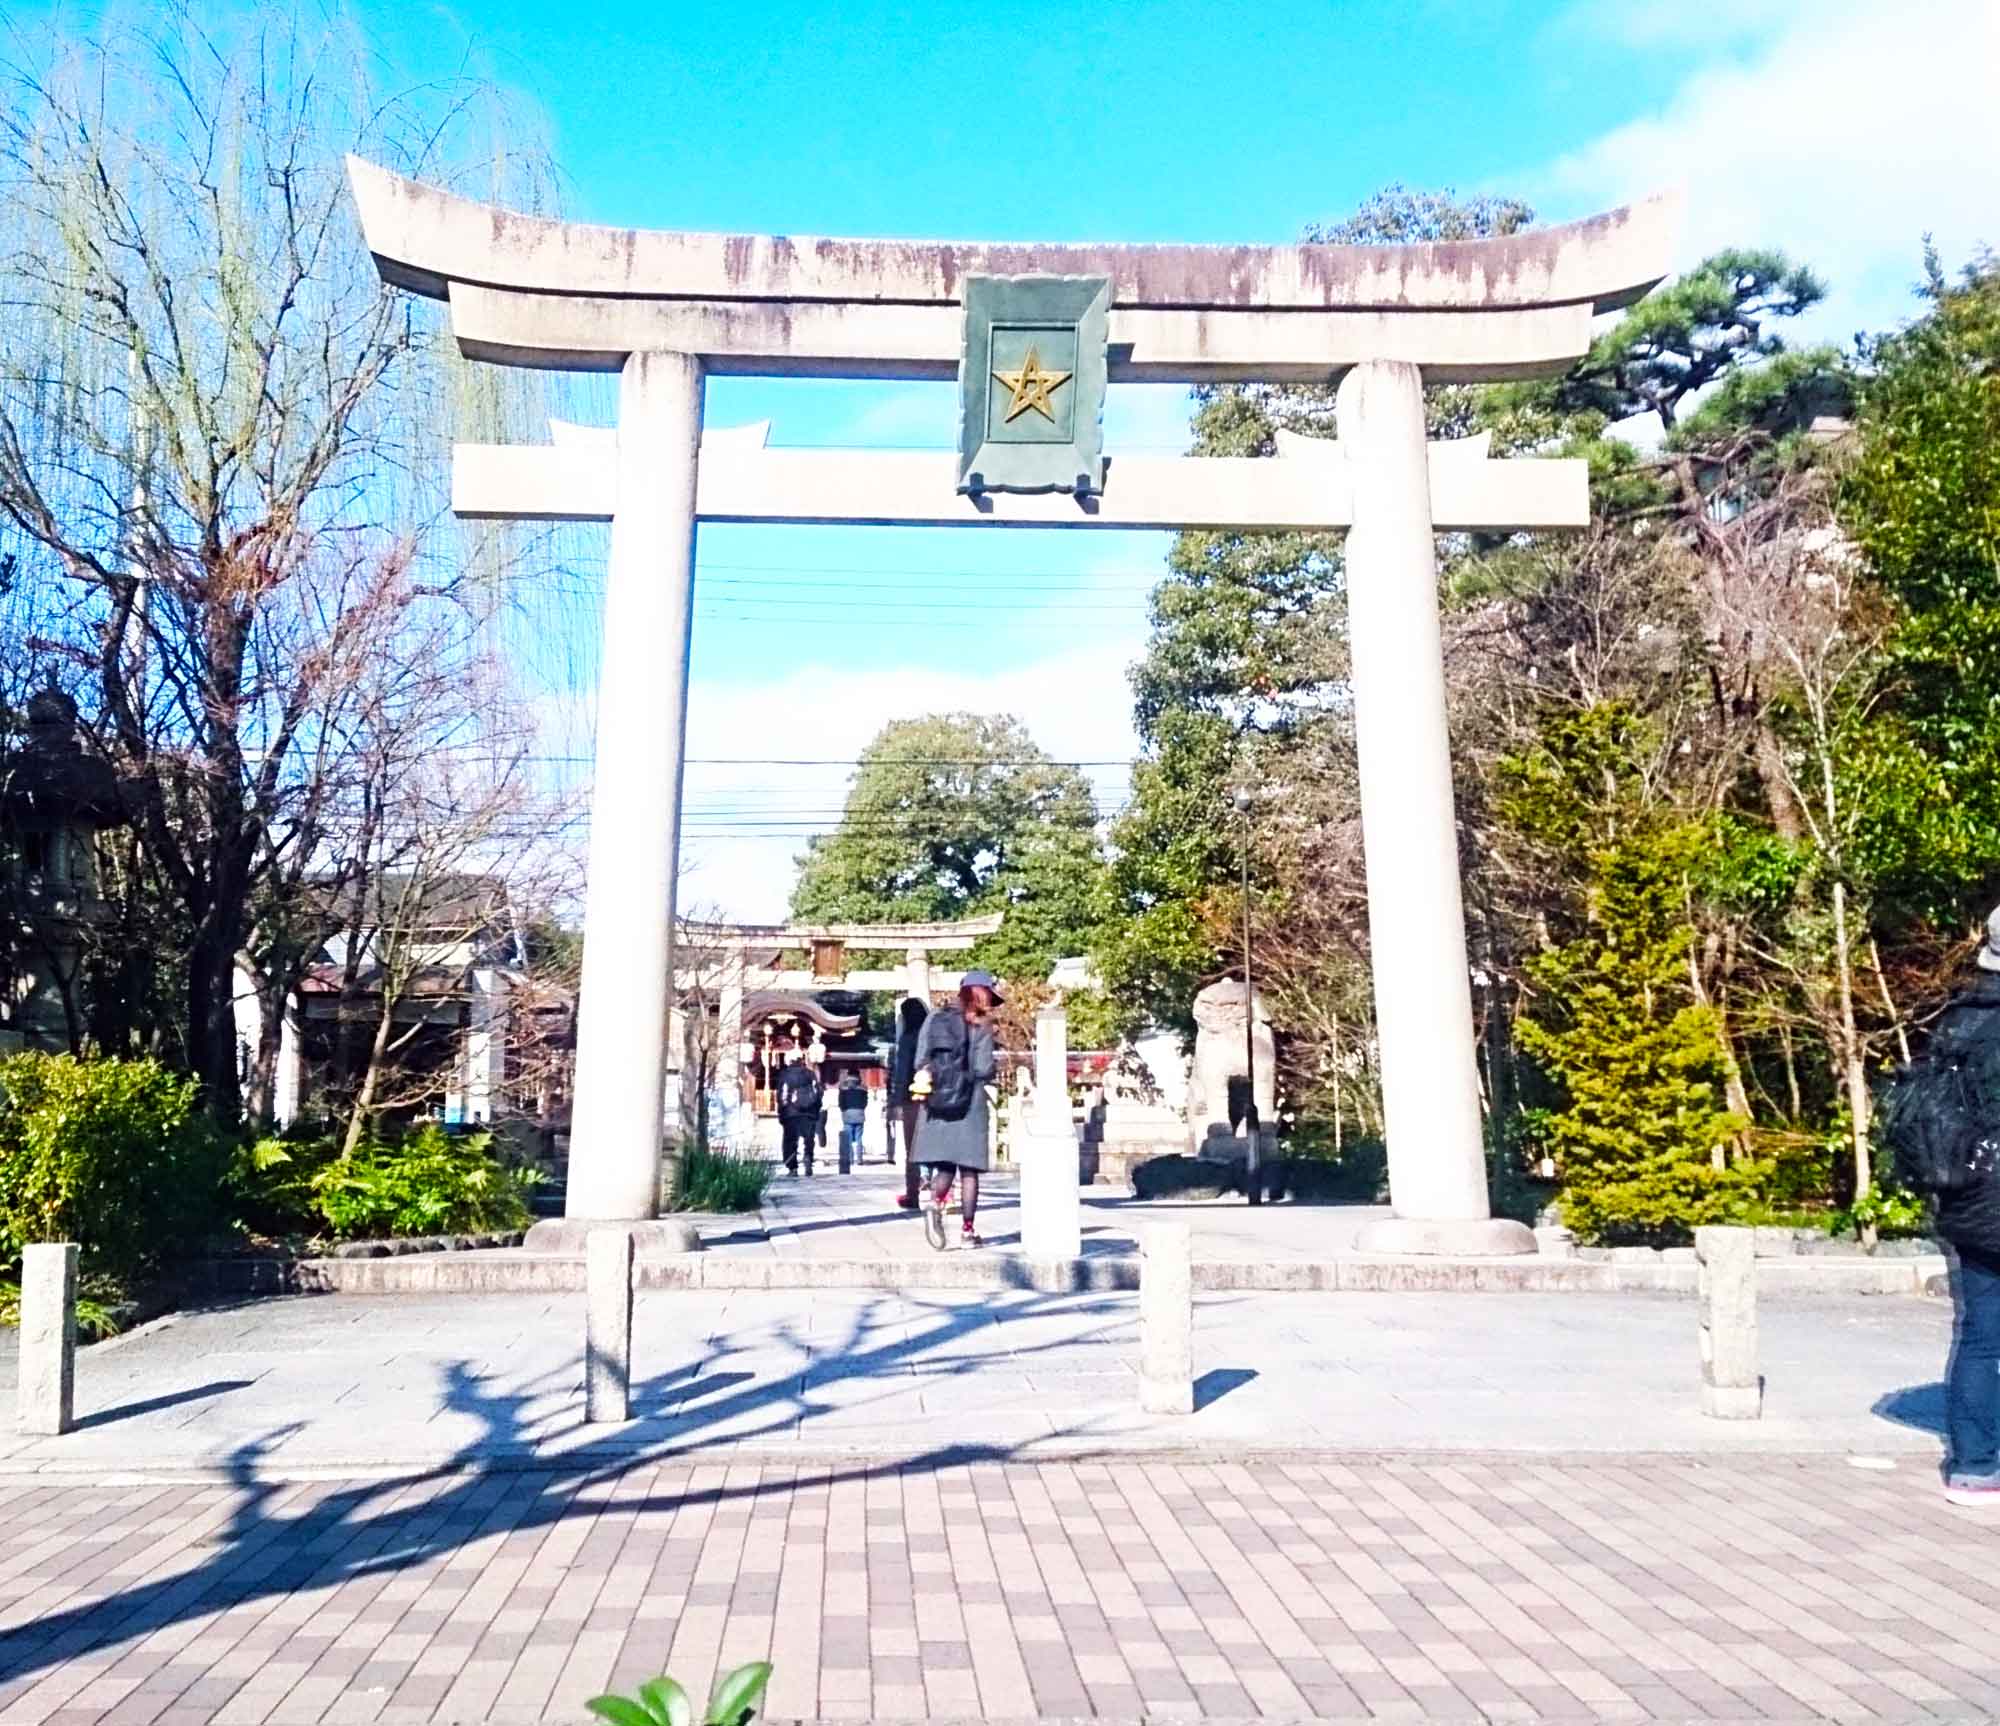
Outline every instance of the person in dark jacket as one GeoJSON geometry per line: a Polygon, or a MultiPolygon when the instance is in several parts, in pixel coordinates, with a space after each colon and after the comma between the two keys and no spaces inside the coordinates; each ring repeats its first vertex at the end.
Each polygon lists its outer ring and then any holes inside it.
{"type": "Polygon", "coordinates": [[[917,1210],[921,1168],[915,1152],[921,1108],[911,1095],[921,1036],[930,1009],[927,1002],[909,996],[899,1006],[897,1036],[891,1063],[886,1112],[899,1135],[905,1162],[905,1187],[897,1202],[902,1209],[917,1210]]]}
{"type": "Polygon", "coordinates": [[[777,1087],[777,1105],[782,1137],[782,1156],[787,1172],[795,1176],[799,1173],[799,1152],[803,1146],[805,1175],[810,1178],[813,1172],[815,1141],[822,1127],[823,1087],[802,1056],[794,1054],[780,1075],[777,1087]]]}
{"type": "MultiPolygon", "coordinates": [[[[1973,1177],[1968,1184],[1935,1195],[1935,1231],[1954,1251],[1955,1334],[1947,1372],[1946,1422],[1947,1428],[1946,1495],[1953,1504],[2000,1508],[2000,1161],[1993,1142],[2000,1139],[2000,1118],[1994,1118],[1991,1135],[1973,1151],[1973,1177]]],[[[2000,1117],[2000,910],[1995,910],[1977,959],[1978,975],[1949,1005],[1931,1035],[1951,1035],[1974,1051],[1968,1063],[1981,1097],[1989,1100],[2000,1117]]]]}
{"type": "Polygon", "coordinates": [[[996,1069],[992,1009],[1002,1003],[995,977],[988,971],[974,970],[965,974],[957,1000],[934,1010],[926,1020],[918,1051],[919,1080],[913,1082],[916,1093],[929,1095],[930,1064],[950,1050],[952,1059],[962,1059],[971,1084],[970,1104],[963,1112],[943,1118],[926,1103],[917,1136],[918,1154],[933,1168],[934,1183],[924,1208],[926,1234],[934,1249],[946,1246],[944,1215],[955,1179],[960,1188],[962,1244],[972,1247],[984,1244],[975,1227],[980,1175],[989,1167],[990,1107],[985,1090],[996,1069]]]}
{"type": "Polygon", "coordinates": [[[840,1111],[843,1137],[842,1168],[864,1160],[863,1138],[869,1094],[858,1072],[850,1069],[844,1076],[837,1092],[837,1103],[840,1111]]]}

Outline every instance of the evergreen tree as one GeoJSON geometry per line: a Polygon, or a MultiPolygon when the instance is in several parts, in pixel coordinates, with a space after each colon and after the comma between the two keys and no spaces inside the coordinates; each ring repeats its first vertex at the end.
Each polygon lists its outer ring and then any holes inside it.
{"type": "Polygon", "coordinates": [[[1017,719],[960,713],[893,722],[866,747],[856,765],[840,823],[832,833],[812,840],[800,862],[791,915],[809,922],[883,922],[953,920],[1004,911],[1002,930],[983,941],[972,957],[1011,982],[1031,986],[1044,984],[1058,960],[1089,953],[1103,914],[1103,866],[1092,787],[1079,769],[1052,761],[1017,719]]]}
{"type": "Polygon", "coordinates": [[[1716,844],[1701,823],[1646,806],[1637,770],[1638,727],[1625,709],[1608,705],[1546,721],[1538,747],[1501,762],[1501,813],[1574,888],[1565,935],[1526,964],[1535,998],[1518,1034],[1522,1046],[1561,1088],[1542,1138],[1557,1160],[1565,1221],[1587,1240],[1673,1242],[1697,1224],[1727,1220],[1751,1194],[1756,1167],[1727,1161],[1724,1149],[1746,1123],[1726,1107],[1727,1063],[1715,1011],[1695,1001],[1689,955],[1694,936],[1685,905],[1716,844]]]}

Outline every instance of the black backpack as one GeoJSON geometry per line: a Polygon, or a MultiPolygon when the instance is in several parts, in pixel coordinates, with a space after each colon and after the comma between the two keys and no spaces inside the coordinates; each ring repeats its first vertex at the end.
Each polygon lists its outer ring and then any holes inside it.
{"type": "Polygon", "coordinates": [[[822,1096],[822,1088],[816,1076],[803,1066],[789,1067],[781,1074],[778,1085],[778,1102],[780,1114],[810,1115],[816,1112],[822,1096]]]}
{"type": "Polygon", "coordinates": [[[1890,1077],[1879,1098],[1878,1129],[1893,1153],[1896,1178],[1903,1186],[1927,1194],[1953,1194],[1990,1178],[2000,1160],[2000,999],[1985,998],[1983,993],[1954,1002],[1939,1021],[1920,1056],[1890,1077]]]}
{"type": "Polygon", "coordinates": [[[970,1111],[975,1089],[969,1066],[969,1032],[962,1014],[952,1006],[936,1010],[927,1026],[923,1042],[923,1065],[931,1073],[932,1087],[924,1106],[929,1117],[945,1121],[961,1120],[970,1111]]]}

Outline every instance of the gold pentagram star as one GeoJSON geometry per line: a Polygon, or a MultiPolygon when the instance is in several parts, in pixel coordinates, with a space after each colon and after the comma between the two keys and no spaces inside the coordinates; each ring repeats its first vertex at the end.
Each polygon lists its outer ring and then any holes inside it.
{"type": "Polygon", "coordinates": [[[1054,424],[1051,393],[1072,377],[1071,372],[1046,370],[1041,365],[1037,346],[1030,345],[1018,371],[994,370],[993,376],[1011,391],[1011,399],[1002,423],[1009,423],[1023,412],[1032,409],[1054,424]]]}

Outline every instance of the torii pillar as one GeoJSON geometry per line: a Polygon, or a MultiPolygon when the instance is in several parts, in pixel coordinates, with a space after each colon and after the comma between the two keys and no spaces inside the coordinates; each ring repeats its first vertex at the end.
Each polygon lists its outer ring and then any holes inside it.
{"type": "Polygon", "coordinates": [[[691,638],[697,468],[703,397],[702,366],[692,355],[643,351],[627,358],[621,375],[616,469],[618,481],[605,604],[577,1036],[578,1048],[566,1221],[651,1219],[660,1209],[660,1142],[667,1070],[680,803],[691,638]]]}
{"type": "Polygon", "coordinates": [[[1357,1245],[1372,1252],[1483,1253],[1536,1250],[1526,1225],[1491,1216],[1479,1097],[1443,666],[1422,374],[1415,365],[1374,360],[1351,368],[1337,388],[1337,427],[1353,476],[1353,517],[1344,548],[1373,982],[1394,1218],[1366,1226],[1357,1245]]]}

